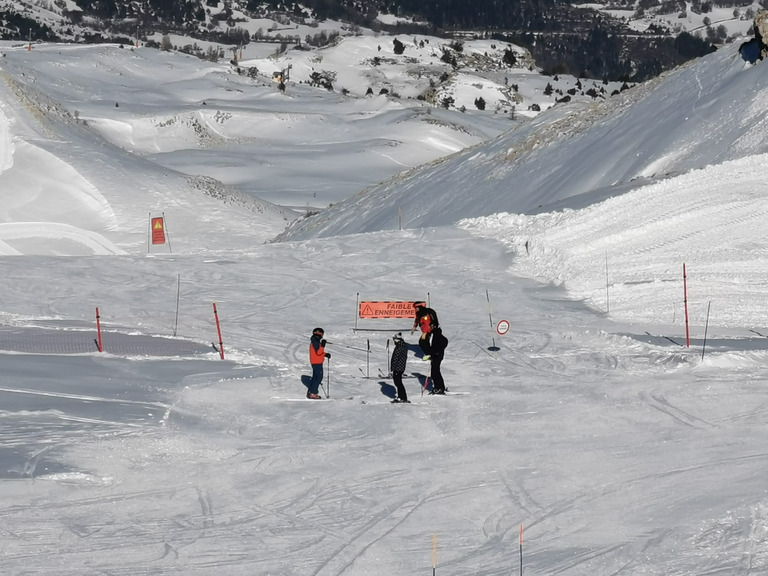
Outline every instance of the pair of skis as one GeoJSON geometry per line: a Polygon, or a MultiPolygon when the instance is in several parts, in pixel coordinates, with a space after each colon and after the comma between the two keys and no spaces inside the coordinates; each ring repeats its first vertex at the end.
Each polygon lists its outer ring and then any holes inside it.
{"type": "MultiPolygon", "coordinates": [[[[421,388],[421,396],[424,397],[424,392],[428,389],[431,378],[431,374],[426,376],[423,386],[421,388]]],[[[391,374],[389,375],[385,375],[379,369],[380,378],[392,378],[391,374]]],[[[414,374],[407,376],[404,373],[403,376],[405,378],[417,378],[418,376],[414,374]]]]}

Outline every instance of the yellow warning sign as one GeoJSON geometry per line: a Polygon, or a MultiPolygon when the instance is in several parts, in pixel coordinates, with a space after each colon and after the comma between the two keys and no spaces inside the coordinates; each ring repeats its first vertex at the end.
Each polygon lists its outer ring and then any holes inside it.
{"type": "Polygon", "coordinates": [[[415,318],[415,305],[418,303],[424,304],[424,301],[363,301],[359,303],[359,318],[415,318]]]}

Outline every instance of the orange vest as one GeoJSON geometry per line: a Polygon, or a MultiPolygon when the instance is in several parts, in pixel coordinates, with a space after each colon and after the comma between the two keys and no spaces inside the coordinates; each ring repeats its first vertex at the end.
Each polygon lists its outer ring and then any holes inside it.
{"type": "Polygon", "coordinates": [[[323,364],[325,359],[325,350],[321,344],[316,352],[312,342],[311,341],[309,347],[310,361],[311,364],[323,364]]]}

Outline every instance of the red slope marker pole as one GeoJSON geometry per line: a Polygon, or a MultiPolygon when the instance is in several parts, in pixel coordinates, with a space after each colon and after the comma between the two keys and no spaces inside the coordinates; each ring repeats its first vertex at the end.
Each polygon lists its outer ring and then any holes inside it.
{"type": "Polygon", "coordinates": [[[689,317],[688,307],[687,286],[687,281],[686,266],[684,262],[683,267],[684,293],[685,322],[686,324],[686,337],[687,347],[690,347],[690,340],[689,317]]]}
{"type": "Polygon", "coordinates": [[[423,397],[424,393],[428,386],[430,381],[431,375],[431,361],[430,363],[429,370],[429,374],[425,379],[424,385],[422,388],[421,392],[421,396],[423,397]]]}
{"type": "Polygon", "coordinates": [[[371,350],[370,341],[368,338],[367,342],[366,361],[366,378],[370,378],[370,356],[371,350]]]}
{"type": "Polygon", "coordinates": [[[102,335],[100,325],[100,316],[99,309],[100,308],[96,307],[96,317],[97,329],[98,341],[97,343],[99,352],[103,352],[103,346],[102,335]]]}
{"type": "Polygon", "coordinates": [[[523,526],[521,523],[520,528],[519,550],[520,562],[520,576],[524,575],[523,574],[523,526]]]}
{"type": "Polygon", "coordinates": [[[707,311],[704,336],[702,350],[702,361],[704,360],[707,337],[709,317],[710,315],[711,301],[709,301],[707,311]]]}
{"type": "Polygon", "coordinates": [[[219,341],[219,351],[221,359],[224,360],[225,356],[224,355],[223,342],[221,332],[220,323],[218,315],[216,303],[214,301],[213,305],[213,309],[215,317],[218,335],[219,341]]]}

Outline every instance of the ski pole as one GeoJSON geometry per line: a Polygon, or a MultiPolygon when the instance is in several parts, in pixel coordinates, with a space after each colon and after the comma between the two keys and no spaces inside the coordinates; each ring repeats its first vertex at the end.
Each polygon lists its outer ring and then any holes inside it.
{"type": "Polygon", "coordinates": [[[327,358],[327,383],[326,398],[329,398],[330,386],[330,358],[327,358]]]}

